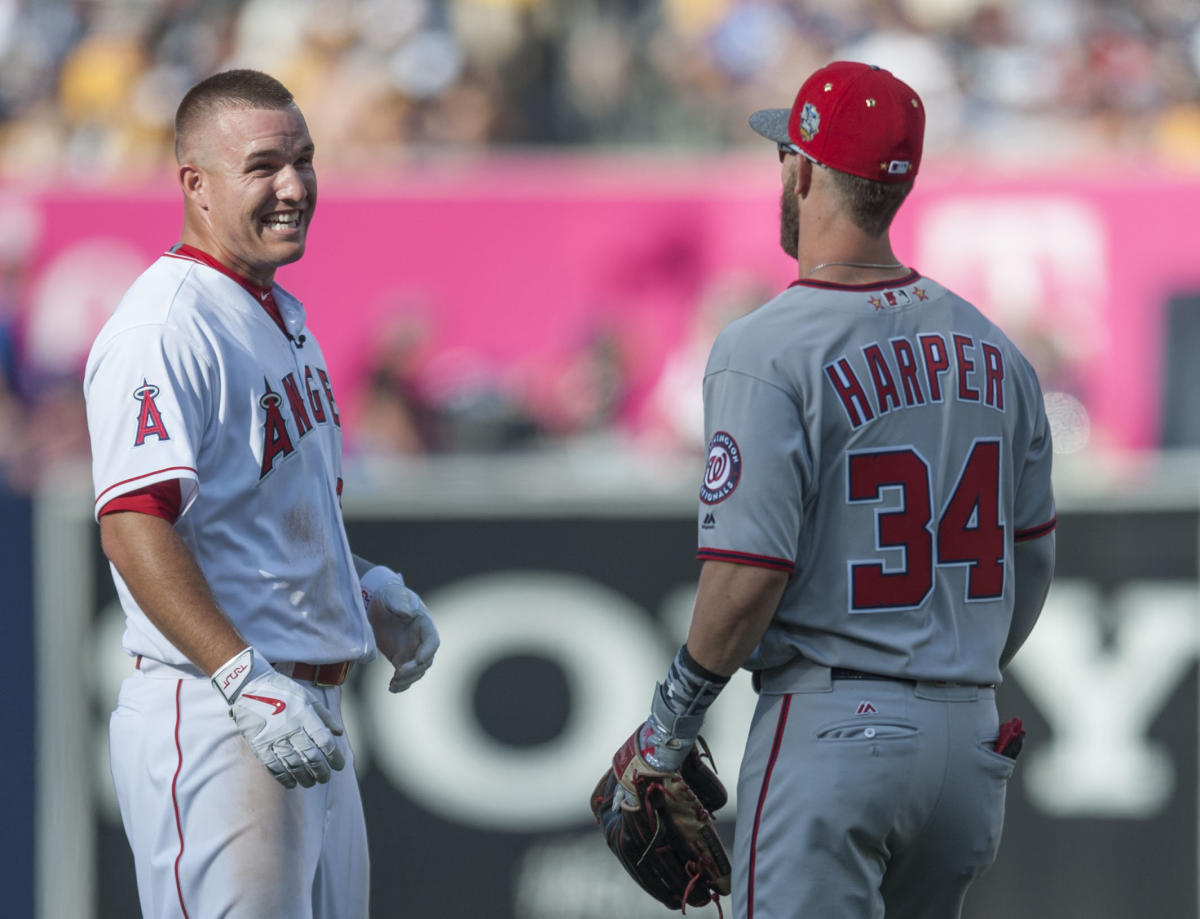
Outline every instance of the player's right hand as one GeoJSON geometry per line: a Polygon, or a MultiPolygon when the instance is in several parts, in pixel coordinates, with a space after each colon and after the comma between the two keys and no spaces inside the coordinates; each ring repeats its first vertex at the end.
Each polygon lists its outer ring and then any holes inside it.
{"type": "Polygon", "coordinates": [[[311,786],[329,781],[332,771],[344,768],[345,760],[334,737],[343,733],[343,728],[334,714],[300,683],[275,671],[261,655],[247,648],[216,672],[211,680],[230,706],[230,714],[255,754],[277,780],[287,788],[311,786]]]}

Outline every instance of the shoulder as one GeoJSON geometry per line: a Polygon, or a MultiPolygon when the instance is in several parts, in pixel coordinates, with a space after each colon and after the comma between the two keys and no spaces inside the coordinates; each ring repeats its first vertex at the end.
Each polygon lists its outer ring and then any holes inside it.
{"type": "Polygon", "coordinates": [[[747,367],[762,366],[764,355],[786,346],[780,337],[791,334],[789,316],[794,317],[796,310],[802,307],[804,296],[799,288],[788,288],[756,309],[734,320],[724,327],[717,336],[710,355],[709,372],[720,369],[743,369],[747,367]]]}
{"type": "Polygon", "coordinates": [[[928,286],[947,302],[955,320],[955,326],[970,332],[989,344],[1001,349],[1012,365],[1021,372],[1036,377],[1032,365],[1017,343],[1001,325],[968,300],[930,279],[924,279],[928,286]]]}
{"type": "Polygon", "coordinates": [[[146,347],[153,341],[176,337],[189,338],[193,327],[209,311],[201,307],[212,295],[205,272],[196,270],[199,266],[196,262],[167,253],[156,260],[130,286],[94,340],[88,363],[93,366],[102,356],[146,347]]]}
{"type": "Polygon", "coordinates": [[[198,285],[194,276],[196,263],[186,259],[178,258],[168,253],[157,259],[129,287],[97,338],[97,344],[128,329],[141,325],[165,324],[180,305],[196,299],[198,285]]]}
{"type": "Polygon", "coordinates": [[[797,385],[797,374],[820,357],[846,330],[854,320],[854,306],[866,302],[866,295],[793,284],[755,310],[731,322],[717,335],[705,375],[726,371],[738,372],[789,390],[797,385]]]}

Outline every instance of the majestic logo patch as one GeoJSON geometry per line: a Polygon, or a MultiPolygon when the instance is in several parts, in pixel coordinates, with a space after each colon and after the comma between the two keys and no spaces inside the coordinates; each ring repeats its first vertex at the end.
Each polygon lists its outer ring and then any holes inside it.
{"type": "Polygon", "coordinates": [[[135,437],[135,446],[143,445],[147,437],[154,436],[163,441],[170,439],[155,400],[160,391],[158,386],[149,383],[144,379],[142,385],[132,393],[133,398],[139,401],[140,406],[137,429],[135,437]]]}
{"type": "Polygon", "coordinates": [[[702,521],[701,528],[706,530],[715,528],[716,524],[716,520],[715,515],[711,512],[707,512],[702,521]]]}
{"type": "Polygon", "coordinates": [[[800,122],[800,133],[803,140],[807,142],[812,140],[819,131],[820,123],[820,116],[818,111],[814,105],[810,102],[806,102],[802,108],[800,122]]]}
{"type": "Polygon", "coordinates": [[[876,714],[879,712],[874,705],[869,701],[862,701],[859,705],[855,713],[861,715],[866,714],[876,714]]]}
{"type": "Polygon", "coordinates": [[[710,442],[704,479],[700,492],[700,499],[707,504],[716,504],[728,497],[736,488],[740,479],[741,469],[741,456],[739,447],[733,437],[724,431],[718,431],[713,436],[710,442]]]}

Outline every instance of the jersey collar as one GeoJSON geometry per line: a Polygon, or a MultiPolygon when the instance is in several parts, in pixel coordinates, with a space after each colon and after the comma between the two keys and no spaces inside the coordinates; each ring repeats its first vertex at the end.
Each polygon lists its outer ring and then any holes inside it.
{"type": "Polygon", "coordinates": [[[303,316],[289,317],[289,321],[285,321],[274,295],[274,285],[267,287],[259,285],[235,272],[204,251],[186,244],[180,243],[170,249],[168,254],[194,260],[214,269],[235,281],[252,296],[284,334],[290,339],[298,334],[303,325],[303,316]]]}
{"type": "Polygon", "coordinates": [[[186,244],[180,243],[168,250],[173,254],[190,258],[200,262],[218,271],[237,282],[241,286],[253,295],[258,302],[263,303],[270,297],[273,286],[264,287],[238,274],[204,251],[186,244]]]}
{"type": "Polygon", "coordinates": [[[912,270],[905,276],[880,282],[864,284],[844,284],[807,279],[799,279],[788,285],[789,289],[795,287],[807,287],[830,290],[861,291],[869,291],[889,289],[908,285],[920,279],[921,275],[918,271],[912,270]]]}

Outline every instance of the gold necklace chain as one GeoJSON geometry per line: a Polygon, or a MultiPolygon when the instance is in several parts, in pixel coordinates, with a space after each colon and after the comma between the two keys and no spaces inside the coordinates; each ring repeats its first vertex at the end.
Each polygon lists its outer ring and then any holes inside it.
{"type": "Polygon", "coordinates": [[[839,266],[870,269],[897,269],[905,267],[902,263],[897,262],[884,264],[880,263],[865,263],[845,261],[831,261],[818,264],[805,275],[806,279],[821,269],[833,266],[839,266]]]}

